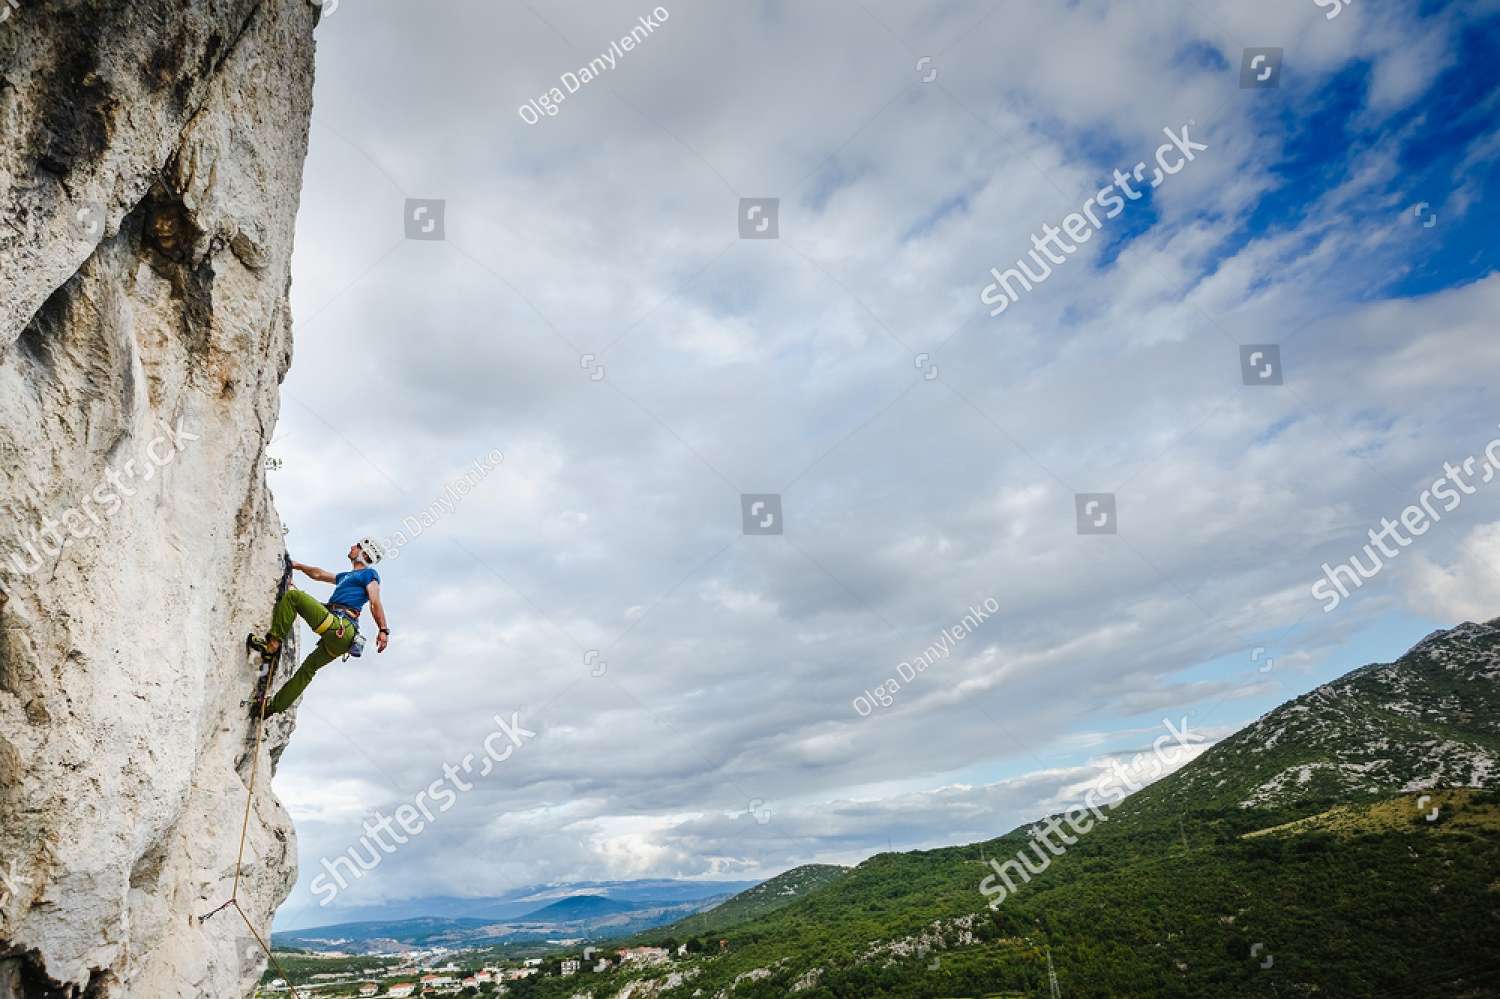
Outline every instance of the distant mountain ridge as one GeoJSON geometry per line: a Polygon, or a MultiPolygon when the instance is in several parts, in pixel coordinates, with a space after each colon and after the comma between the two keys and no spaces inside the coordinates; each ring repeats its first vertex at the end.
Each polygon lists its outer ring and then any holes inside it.
{"type": "Polygon", "coordinates": [[[467,897],[431,896],[394,900],[375,904],[325,910],[317,908],[287,913],[276,927],[278,933],[299,933],[315,929],[369,922],[393,922],[425,918],[504,920],[518,919],[552,902],[578,895],[593,895],[622,901],[665,905],[687,903],[727,897],[754,886],[756,881],[692,881],[669,879],[643,879],[632,881],[615,881],[536,884],[490,896],[467,897]]]}
{"type": "Polygon", "coordinates": [[[569,896],[520,917],[522,922],[573,922],[629,912],[642,906],[638,904],[622,902],[595,895],[569,896]]]}
{"type": "MultiPolygon", "coordinates": [[[[272,935],[276,945],[320,952],[390,953],[435,946],[455,948],[543,942],[553,938],[593,938],[624,936],[666,924],[728,899],[755,882],[698,882],[647,880],[636,882],[591,883],[568,886],[551,885],[512,893],[512,897],[440,900],[433,913],[396,919],[350,920],[330,925],[278,931],[272,935]],[[463,915],[439,914],[444,910],[468,913],[463,915]]],[[[397,911],[422,901],[412,900],[392,907],[397,911]]]]}

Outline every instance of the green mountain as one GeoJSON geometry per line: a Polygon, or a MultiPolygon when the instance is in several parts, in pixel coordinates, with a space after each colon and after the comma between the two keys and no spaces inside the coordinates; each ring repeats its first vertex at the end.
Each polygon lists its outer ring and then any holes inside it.
{"type": "Polygon", "coordinates": [[[841,866],[811,864],[797,867],[734,896],[716,907],[688,917],[660,930],[652,931],[651,936],[683,938],[717,934],[786,907],[842,878],[850,869],[841,866]]]}
{"type": "MultiPolygon", "coordinates": [[[[1049,964],[1063,996],[1130,997],[1500,997],[1500,669],[1499,620],[1432,634],[1395,663],[1366,666],[1283,705],[1180,769],[1102,811],[1103,819],[1053,856],[1035,838],[1036,824],[976,845],[875,857],[790,904],[725,930],[729,953],[679,963],[654,986],[661,997],[850,999],[1049,996],[1049,964]],[[1023,851],[1036,867],[1001,896],[994,872],[1023,851]]],[[[516,994],[519,999],[550,999],[552,984],[542,980],[516,994]]]]}

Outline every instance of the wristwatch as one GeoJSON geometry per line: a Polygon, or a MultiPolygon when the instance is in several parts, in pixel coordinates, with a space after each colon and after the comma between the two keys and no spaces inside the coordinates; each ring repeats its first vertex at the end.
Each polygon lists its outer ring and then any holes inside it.
{"type": "Polygon", "coordinates": [[[378,634],[389,634],[391,629],[386,628],[380,628],[378,634]]]}

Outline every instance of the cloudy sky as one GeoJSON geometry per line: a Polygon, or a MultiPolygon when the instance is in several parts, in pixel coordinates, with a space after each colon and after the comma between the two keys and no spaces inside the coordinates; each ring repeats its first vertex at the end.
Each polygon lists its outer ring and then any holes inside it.
{"type": "Polygon", "coordinates": [[[340,908],[414,896],[487,894],[540,882],[648,877],[752,879],[797,865],[989,838],[1071,800],[1106,758],[1147,746],[1168,716],[1218,738],[1286,699],[1459,620],[1500,614],[1500,485],[1479,487],[1331,612],[1309,589],[1440,477],[1500,435],[1496,206],[1499,3],[1217,2],[718,1],[656,9],[622,0],[368,1],[331,8],[318,28],[318,79],[292,286],[297,342],[270,474],[295,558],[334,569],[359,534],[408,539],[381,571],[394,637],[388,653],[328,667],[310,689],[274,787],[297,818],[303,876],[278,925],[336,922],[340,908]],[[424,832],[324,909],[308,889],[321,861],[357,843],[364,818],[410,800],[515,713],[535,735],[424,832]],[[1098,204],[1099,227],[996,317],[980,295],[1047,230],[1098,204]],[[999,608],[881,706],[865,696],[987,600],[999,608]],[[435,503],[449,485],[497,449],[504,459],[450,511],[435,503]],[[1187,128],[1194,156],[1152,188],[1157,149],[1187,128]],[[1138,196],[1108,219],[1098,193],[1119,171],[1138,196]],[[615,65],[570,93],[566,77],[609,49],[615,65]],[[783,533],[746,533],[745,494],[776,495],[755,517],[783,533]],[[1110,533],[1081,533],[1078,494],[1110,494],[1089,511],[1110,533]],[[646,17],[652,31],[629,52],[610,47],[646,17]]]}

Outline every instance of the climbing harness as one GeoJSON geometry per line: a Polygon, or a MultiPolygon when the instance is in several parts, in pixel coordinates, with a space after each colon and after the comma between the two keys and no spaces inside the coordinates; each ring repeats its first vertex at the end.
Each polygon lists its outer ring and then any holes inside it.
{"type": "MultiPolygon", "coordinates": [[[[341,660],[346,661],[350,658],[358,658],[362,656],[365,645],[365,640],[359,629],[358,612],[338,604],[329,604],[330,617],[323,627],[325,631],[328,624],[333,622],[336,618],[353,629],[354,635],[350,646],[341,660]]],[[[342,623],[337,633],[339,637],[343,637],[344,632],[342,623]]]]}

